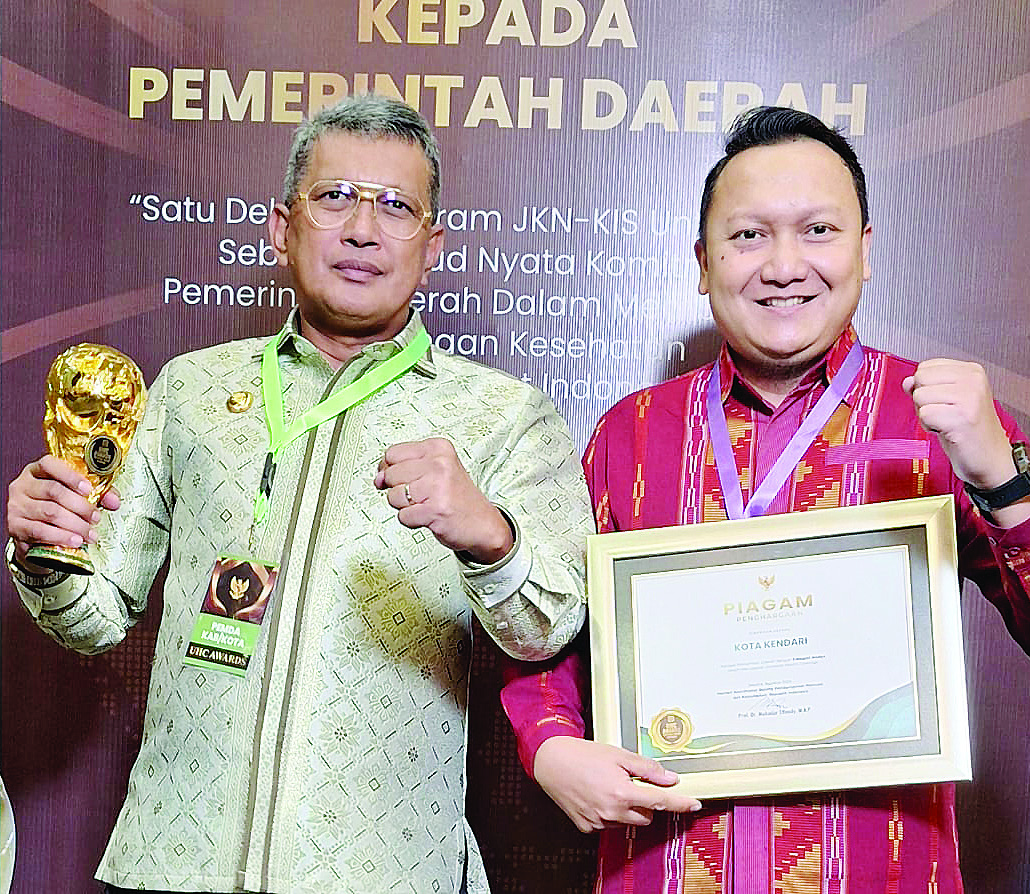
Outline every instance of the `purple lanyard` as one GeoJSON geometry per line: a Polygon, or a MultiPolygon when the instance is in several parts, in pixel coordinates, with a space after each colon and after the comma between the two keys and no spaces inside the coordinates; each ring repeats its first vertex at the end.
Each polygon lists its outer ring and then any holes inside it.
{"type": "Polygon", "coordinates": [[[709,430],[727,514],[730,519],[749,518],[763,514],[842,401],[859,373],[865,353],[857,340],[826,390],[803,420],[799,427],[744,507],[739,477],[721,401],[721,387],[719,361],[714,366],[706,394],[706,407],[709,430]]]}

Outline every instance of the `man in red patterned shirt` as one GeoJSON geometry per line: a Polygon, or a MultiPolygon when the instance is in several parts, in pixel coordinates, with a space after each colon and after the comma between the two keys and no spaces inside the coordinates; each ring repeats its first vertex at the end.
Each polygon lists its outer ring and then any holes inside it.
{"type": "MultiPolygon", "coordinates": [[[[860,345],[851,321],[868,277],[870,237],[864,174],[848,141],[807,113],[767,106],[742,115],[727,140],[726,154],[709,173],[702,198],[698,255],[701,293],[706,294],[725,343],[716,362],[621,400],[599,422],[583,459],[600,532],[707,522],[750,514],[791,512],[950,493],[956,498],[960,574],[974,581],[999,610],[1015,640],[1030,654],[1030,478],[1023,435],[994,401],[983,368],[943,358],[914,363],[860,345]],[[799,458],[779,476],[773,466],[783,453],[799,458]],[[818,417],[814,436],[798,430],[818,417]]],[[[710,894],[956,893],[961,892],[952,784],[878,788],[701,804],[669,788],[677,775],[638,755],[584,739],[589,689],[586,656],[573,649],[548,666],[511,666],[502,696],[527,770],[582,831],[601,829],[597,894],[710,894]],[[655,784],[642,788],[632,776],[655,784]]]]}

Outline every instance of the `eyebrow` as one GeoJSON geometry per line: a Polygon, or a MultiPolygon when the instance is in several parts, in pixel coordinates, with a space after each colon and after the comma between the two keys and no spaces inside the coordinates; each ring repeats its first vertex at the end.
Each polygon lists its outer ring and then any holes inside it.
{"type": "Polygon", "coordinates": [[[846,214],[846,210],[842,205],[835,203],[827,203],[808,207],[780,209],[773,209],[771,214],[769,208],[742,208],[736,209],[724,217],[724,221],[731,225],[736,225],[749,222],[764,222],[769,220],[799,222],[823,216],[832,216],[846,214]]]}

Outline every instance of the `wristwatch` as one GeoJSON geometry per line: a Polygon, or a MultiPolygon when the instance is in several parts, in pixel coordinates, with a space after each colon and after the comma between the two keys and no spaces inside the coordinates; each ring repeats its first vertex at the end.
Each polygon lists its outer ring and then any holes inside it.
{"type": "Polygon", "coordinates": [[[1006,507],[1025,497],[1030,495],[1030,446],[1025,442],[1017,442],[1012,445],[1012,454],[1017,473],[1013,478],[998,487],[990,489],[977,489],[966,482],[965,489],[974,505],[983,512],[989,512],[1006,507]]]}

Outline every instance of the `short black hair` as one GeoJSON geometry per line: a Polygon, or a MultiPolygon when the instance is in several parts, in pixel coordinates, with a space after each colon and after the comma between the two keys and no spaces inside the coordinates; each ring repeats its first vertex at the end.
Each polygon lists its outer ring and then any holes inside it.
{"type": "Polygon", "coordinates": [[[748,149],[788,142],[803,138],[815,140],[825,145],[838,155],[851,173],[859,203],[863,230],[869,221],[865,175],[853,148],[845,137],[837,130],[828,126],[814,115],[787,107],[773,106],[759,106],[743,112],[736,118],[726,138],[724,156],[715,164],[706,177],[700,207],[699,239],[703,247],[706,243],[707,219],[716,183],[724,168],[733,157],[748,149]]]}

